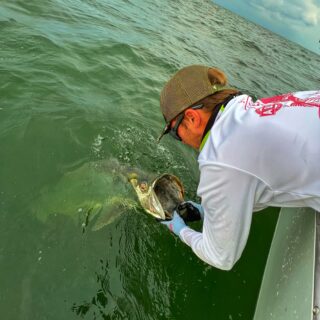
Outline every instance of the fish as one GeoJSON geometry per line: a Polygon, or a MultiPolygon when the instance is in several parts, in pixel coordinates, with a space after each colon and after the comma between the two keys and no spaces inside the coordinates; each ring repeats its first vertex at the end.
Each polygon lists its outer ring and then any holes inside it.
{"type": "MultiPolygon", "coordinates": [[[[98,161],[87,162],[70,169],[66,169],[63,175],[55,183],[43,187],[30,205],[30,211],[37,219],[44,223],[49,223],[55,216],[60,215],[71,220],[85,231],[88,227],[97,230],[117,220],[123,213],[137,208],[137,201],[127,178],[127,173],[134,169],[121,164],[118,160],[112,158],[98,161]]],[[[139,174],[143,175],[143,173],[139,171],[139,174]]]]}
{"type": "Polygon", "coordinates": [[[176,206],[183,201],[184,189],[180,180],[175,176],[167,173],[159,176],[134,167],[122,164],[116,159],[107,159],[85,163],[72,170],[65,172],[56,184],[48,186],[42,188],[36,200],[32,203],[31,210],[34,215],[45,224],[57,215],[62,215],[69,218],[85,232],[89,229],[93,231],[97,231],[115,222],[124,212],[137,212],[143,210],[157,219],[162,220],[170,219],[176,206]]]}
{"type": "Polygon", "coordinates": [[[145,181],[141,181],[139,182],[137,174],[132,174],[129,176],[129,180],[133,187],[136,192],[138,198],[141,205],[145,211],[154,217],[160,220],[168,220],[172,219],[173,213],[176,208],[182,203],[184,202],[184,188],[182,183],[179,178],[171,174],[165,173],[155,179],[151,184],[145,181]]]}

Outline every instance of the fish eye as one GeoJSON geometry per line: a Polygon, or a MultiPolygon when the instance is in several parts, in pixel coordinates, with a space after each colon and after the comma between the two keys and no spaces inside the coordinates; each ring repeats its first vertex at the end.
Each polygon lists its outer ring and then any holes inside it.
{"type": "Polygon", "coordinates": [[[139,186],[141,190],[142,191],[146,191],[148,189],[148,185],[147,182],[141,182],[139,185],[139,186]]]}

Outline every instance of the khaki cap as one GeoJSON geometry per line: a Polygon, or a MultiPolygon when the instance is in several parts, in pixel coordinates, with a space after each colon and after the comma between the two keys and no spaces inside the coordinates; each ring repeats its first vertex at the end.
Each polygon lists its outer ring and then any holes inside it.
{"type": "Polygon", "coordinates": [[[169,129],[168,126],[172,120],[182,112],[199,101],[208,96],[213,94],[218,91],[222,90],[225,83],[221,85],[213,85],[211,81],[212,77],[210,77],[210,69],[214,69],[216,68],[200,65],[191,65],[180,70],[167,82],[162,91],[160,97],[160,107],[166,122],[166,126],[158,139],[159,142],[164,134],[168,133],[169,129]]]}

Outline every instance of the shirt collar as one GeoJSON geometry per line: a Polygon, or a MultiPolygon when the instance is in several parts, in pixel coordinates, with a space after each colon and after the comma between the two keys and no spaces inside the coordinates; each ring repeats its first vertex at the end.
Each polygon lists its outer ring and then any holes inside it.
{"type": "Polygon", "coordinates": [[[223,112],[225,108],[225,105],[236,96],[237,96],[243,93],[239,92],[228,96],[224,101],[217,105],[215,107],[208,121],[202,136],[200,145],[199,150],[200,151],[202,150],[210,134],[210,131],[214,124],[219,112],[223,112]]]}

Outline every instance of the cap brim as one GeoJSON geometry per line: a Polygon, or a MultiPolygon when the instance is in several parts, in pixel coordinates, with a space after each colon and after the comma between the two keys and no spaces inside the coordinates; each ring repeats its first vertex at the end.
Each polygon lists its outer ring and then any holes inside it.
{"type": "Polygon", "coordinates": [[[157,143],[159,143],[162,138],[165,134],[169,133],[170,129],[170,123],[168,124],[166,124],[160,135],[157,140],[157,143]]]}

